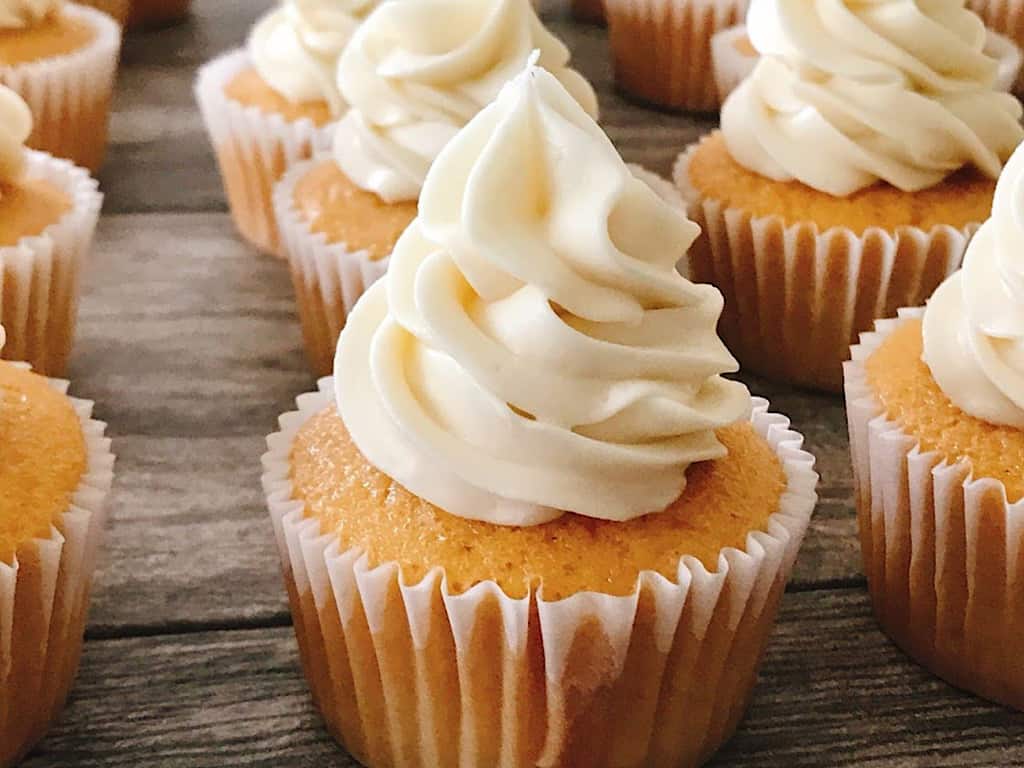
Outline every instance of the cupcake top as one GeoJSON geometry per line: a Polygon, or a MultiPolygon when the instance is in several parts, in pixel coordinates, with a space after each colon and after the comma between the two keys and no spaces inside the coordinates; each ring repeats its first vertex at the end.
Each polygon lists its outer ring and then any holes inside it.
{"type": "Polygon", "coordinates": [[[907,192],[936,185],[951,173],[970,165],[991,178],[998,177],[1002,164],[1024,136],[1020,123],[1021,105],[1013,96],[995,89],[998,62],[982,53],[987,33],[980,18],[965,7],[966,0],[815,0],[752,0],[747,23],[752,42],[762,56],[754,72],[728,98],[722,110],[722,128],[731,154],[742,166],[777,181],[795,180],[833,196],[846,196],[881,180],[907,192]]]}
{"type": "Polygon", "coordinates": [[[25,143],[32,131],[33,119],[29,107],[17,93],[0,83],[0,186],[18,181],[23,171],[25,162],[25,143]]]}
{"type": "Polygon", "coordinates": [[[393,0],[380,6],[354,36],[339,63],[338,76],[341,92],[352,108],[336,128],[334,157],[345,174],[362,189],[373,192],[386,202],[416,201],[429,168],[441,149],[476,113],[495,98],[503,85],[522,70],[533,50],[540,50],[539,65],[552,72],[591,117],[597,115],[597,100],[592,88],[581,75],[568,67],[569,50],[542,25],[529,0],[393,0]]]}
{"type": "Polygon", "coordinates": [[[396,245],[388,273],[358,303],[339,339],[335,376],[338,409],[355,443],[371,463],[415,494],[457,516],[508,525],[537,525],[569,512],[618,522],[662,510],[682,494],[689,464],[725,455],[715,430],[748,416],[752,401],[744,386],[720,377],[738,366],[715,332],[724,299],[715,287],[690,283],[675,268],[700,229],[630,172],[607,137],[555,76],[532,65],[443,149],[426,178],[417,218],[396,245]]]}
{"type": "Polygon", "coordinates": [[[970,415],[993,424],[1024,429],[1024,148],[1019,148],[1011,158],[997,184],[992,214],[972,240],[966,253],[962,270],[949,277],[938,289],[927,306],[924,317],[924,358],[936,382],[953,403],[970,415]]]}
{"type": "Polygon", "coordinates": [[[0,0],[0,29],[17,29],[33,27],[57,13],[63,5],[63,0],[0,0]]]}
{"type": "Polygon", "coordinates": [[[345,105],[336,83],[336,67],[338,58],[360,23],[373,9],[378,0],[282,0],[279,6],[260,19],[251,31],[247,47],[254,67],[267,84],[282,96],[293,103],[326,102],[334,116],[342,114],[345,105]]]}

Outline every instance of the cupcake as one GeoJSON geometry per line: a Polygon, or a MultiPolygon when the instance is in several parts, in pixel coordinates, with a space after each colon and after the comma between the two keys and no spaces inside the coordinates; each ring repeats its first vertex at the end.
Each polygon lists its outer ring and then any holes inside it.
{"type": "MultiPolygon", "coordinates": [[[[969,0],[968,4],[974,11],[980,15],[988,26],[1009,38],[1019,46],[1024,48],[1024,4],[1019,0],[969,0]]],[[[1024,73],[1020,73],[1012,88],[1013,92],[1020,94],[1024,92],[1024,73]]]]}
{"type": "Polygon", "coordinates": [[[721,326],[722,336],[746,369],[774,379],[829,391],[842,391],[842,365],[857,334],[902,306],[919,306],[960,263],[969,238],[990,211],[995,182],[1003,163],[1023,137],[1020,102],[994,87],[997,62],[984,54],[985,28],[961,2],[920,4],[889,0],[870,3],[836,0],[843,12],[825,13],[822,5],[753,0],[748,26],[753,44],[763,55],[752,73],[724,104],[720,129],[686,151],[676,166],[676,179],[703,234],[689,255],[692,278],[717,285],[727,298],[721,326]]]}
{"type": "Polygon", "coordinates": [[[22,98],[0,84],[0,297],[0,321],[6,328],[6,342],[2,354],[9,359],[25,361],[44,375],[60,375],[65,368],[74,337],[81,270],[90,250],[102,200],[95,181],[84,170],[40,152],[25,149],[23,141],[32,133],[32,115],[22,98]]]}
{"type": "Polygon", "coordinates": [[[330,374],[337,337],[350,310],[363,291],[384,272],[394,244],[415,216],[420,189],[431,163],[448,140],[497,95],[502,86],[523,68],[533,49],[540,50],[540,65],[553,72],[592,116],[597,114],[597,99],[591,86],[569,66],[569,50],[542,25],[529,0],[397,0],[382,5],[356,33],[338,64],[338,85],[351,109],[334,129],[333,150],[293,167],[275,190],[275,206],[285,254],[290,262],[307,353],[316,374],[330,374]],[[434,19],[462,17],[466,23],[440,28],[434,19]]]}
{"type": "MultiPolygon", "coordinates": [[[[183,20],[187,16],[192,0],[130,0],[130,13],[128,17],[128,24],[132,27],[147,27],[165,25],[183,20]]],[[[337,1],[333,5],[338,6],[337,1]]]]}
{"type": "MultiPolygon", "coordinates": [[[[67,397],[67,383],[31,373],[27,365],[0,361],[0,431],[3,435],[4,454],[0,461],[0,616],[0,638],[3,662],[0,666],[0,766],[14,766],[43,736],[62,709],[77,672],[88,609],[92,576],[104,523],[104,502],[111,484],[114,458],[102,423],[91,419],[92,403],[67,397]]],[[[0,326],[0,349],[5,334],[0,326]]]]}
{"type": "Polygon", "coordinates": [[[717,32],[741,23],[747,11],[748,0],[604,0],[616,81],[623,91],[648,103],[672,109],[704,112],[717,111],[720,104],[711,59],[711,40],[717,32]]]}
{"type": "Polygon", "coordinates": [[[875,612],[884,631],[911,656],[950,683],[1024,711],[1024,604],[1017,589],[1021,579],[1024,512],[1024,221],[1020,218],[1024,196],[1024,149],[1018,149],[999,181],[991,218],[981,227],[968,248],[962,269],[942,284],[924,309],[904,309],[896,319],[877,322],[876,331],[864,335],[845,368],[847,401],[864,564],[875,612]]]}
{"type": "MultiPolygon", "coordinates": [[[[712,39],[712,63],[720,100],[724,102],[740,83],[753,72],[760,56],[750,40],[745,24],[717,32],[712,39]]],[[[1020,47],[1009,38],[987,29],[984,53],[999,62],[995,85],[998,90],[1012,91],[1022,67],[1022,52],[1020,47]]]]}
{"type": "Polygon", "coordinates": [[[280,244],[273,211],[272,193],[274,183],[293,164],[311,156],[315,148],[329,146],[329,128],[347,108],[333,77],[338,57],[365,16],[372,10],[376,0],[282,0],[281,4],[258,21],[251,32],[245,50],[230,51],[201,68],[197,79],[196,97],[217,158],[233,219],[242,236],[261,251],[277,255],[280,244]]]}
{"type": "Polygon", "coordinates": [[[632,175],[599,127],[552,73],[531,66],[442,150],[424,182],[418,217],[397,242],[388,273],[359,300],[339,340],[334,374],[281,420],[282,432],[269,437],[264,479],[306,674],[329,731],[368,768],[403,764],[469,768],[486,766],[699,765],[727,739],[744,713],[784,586],[815,503],[813,462],[786,421],[721,374],[737,367],[714,331],[723,300],[715,288],[687,282],[675,265],[697,232],[693,223],[632,175]]]}
{"type": "Polygon", "coordinates": [[[30,147],[68,160],[91,171],[99,170],[105,156],[108,138],[108,119],[121,41],[121,28],[107,14],[88,7],[58,0],[0,0],[0,83],[18,92],[28,103],[34,118],[34,130],[28,141],[30,147]]]}

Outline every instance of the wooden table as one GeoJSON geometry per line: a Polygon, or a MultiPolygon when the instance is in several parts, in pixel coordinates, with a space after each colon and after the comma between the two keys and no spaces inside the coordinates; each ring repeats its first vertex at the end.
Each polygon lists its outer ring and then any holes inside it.
{"type": "MultiPolygon", "coordinates": [[[[98,417],[108,420],[119,458],[105,560],[99,575],[80,679],[67,714],[25,766],[354,766],[324,733],[301,677],[259,476],[265,436],[298,394],[314,387],[303,357],[288,275],[283,263],[255,253],[235,238],[210,150],[193,101],[192,86],[196,65],[239,42],[269,0],[197,0],[195,19],[180,28],[132,36],[126,43],[109,162],[101,178],[107,202],[81,312],[81,329],[70,373],[75,394],[97,400],[98,417]]],[[[805,394],[751,379],[751,388],[793,419],[819,460],[821,501],[787,594],[752,708],[739,734],[714,762],[714,766],[885,766],[1011,766],[1024,764],[1024,717],[955,690],[919,669],[881,635],[871,616],[859,560],[843,407],[838,398],[805,394]]],[[[710,122],[646,110],[626,103],[612,88],[604,30],[573,25],[555,6],[545,16],[574,51],[576,63],[600,90],[605,127],[626,158],[665,174],[682,147],[711,126],[710,122]]]]}

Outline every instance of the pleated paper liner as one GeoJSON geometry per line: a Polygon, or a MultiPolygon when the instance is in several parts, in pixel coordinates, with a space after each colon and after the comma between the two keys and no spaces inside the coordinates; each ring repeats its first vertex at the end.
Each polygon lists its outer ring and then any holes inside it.
{"type": "Polygon", "coordinates": [[[439,566],[417,584],[404,583],[396,563],[370,564],[360,549],[342,550],[335,536],[321,533],[317,519],[305,519],[303,502],[293,499],[289,474],[291,446],[302,424],[333,402],[333,378],[324,378],[317,391],[297,398],[299,411],[281,416],[281,431],[269,437],[262,479],[277,539],[305,674],[329,730],[355,758],[372,768],[391,765],[474,768],[545,766],[696,766],[708,758],[734,731],[746,710],[780,599],[816,502],[813,458],[801,449],[802,439],[783,417],[768,413],[767,401],[757,400],[752,423],[781,459],[789,484],[765,531],[750,532],[744,550],[723,549],[714,573],[693,558],[682,558],[675,583],[651,571],[641,574],[634,594],[622,597],[585,591],[559,601],[546,601],[539,592],[513,600],[493,581],[453,595],[439,566]]]}
{"type": "Polygon", "coordinates": [[[743,22],[749,0],[606,0],[606,12],[616,80],[623,90],[647,102],[672,109],[709,112],[718,110],[720,103],[711,60],[711,39],[716,32],[743,22]]]}
{"type": "Polygon", "coordinates": [[[691,280],[717,285],[726,299],[718,332],[744,369],[772,379],[830,392],[843,391],[842,365],[859,333],[870,329],[876,318],[893,315],[900,306],[922,306],[942,281],[960,265],[968,243],[980,222],[961,229],[940,225],[927,230],[905,225],[894,232],[872,227],[861,234],[836,226],[823,232],[812,222],[785,223],[780,216],[758,217],[714,199],[702,198],[689,182],[689,160],[699,144],[693,144],[678,158],[674,179],[689,207],[689,215],[703,230],[688,256],[691,280]]]}
{"type": "Polygon", "coordinates": [[[865,362],[891,332],[905,322],[922,317],[922,309],[902,309],[896,319],[879,321],[874,332],[864,334],[845,367],[846,398],[863,559],[874,611],[884,631],[911,657],[950,683],[1016,709],[1024,709],[1024,602],[1019,591],[1024,579],[1024,501],[1009,505],[1005,487],[998,479],[973,477],[968,461],[950,464],[939,454],[923,452],[915,439],[887,417],[866,379],[865,362]]]}
{"type": "Polygon", "coordinates": [[[107,14],[86,6],[67,2],[63,12],[73,19],[85,22],[95,31],[96,37],[88,46],[72,53],[11,66],[0,66],[0,81],[21,95],[32,111],[34,122],[33,131],[27,142],[30,147],[70,160],[77,165],[92,171],[98,170],[104,160],[108,139],[108,120],[121,43],[121,27],[107,14]]]}
{"type": "MultiPolygon", "coordinates": [[[[968,0],[968,5],[972,10],[980,15],[988,28],[1008,38],[1020,47],[1024,47],[1024,0],[968,0]]],[[[1020,72],[1015,80],[1011,89],[1013,93],[1020,95],[1024,92],[1024,72],[1020,72]]]]}
{"type": "MultiPolygon", "coordinates": [[[[348,315],[364,292],[387,271],[389,257],[374,259],[367,250],[352,250],[345,243],[329,241],[323,233],[313,232],[310,223],[294,205],[295,188],[301,178],[330,157],[323,155],[297,164],[285,174],[274,190],[274,203],[278,229],[281,234],[281,253],[289,263],[307,357],[314,373],[320,377],[332,373],[337,341],[348,315]]],[[[666,202],[683,210],[682,197],[672,184],[656,174],[631,163],[630,168],[634,175],[649,186],[666,202]]]]}
{"type": "MultiPolygon", "coordinates": [[[[720,99],[722,103],[741,82],[752,73],[758,61],[758,55],[747,55],[736,46],[747,39],[747,30],[744,24],[717,32],[711,40],[713,69],[720,99]]],[[[995,84],[998,89],[1006,91],[1014,90],[1022,65],[1022,53],[1020,47],[1009,38],[989,29],[985,48],[985,52],[1000,63],[995,84]]]]}
{"type": "MultiPolygon", "coordinates": [[[[77,673],[89,604],[92,579],[105,520],[105,501],[112,482],[114,459],[108,438],[104,437],[105,424],[91,419],[92,402],[70,398],[81,423],[87,449],[87,467],[69,507],[46,539],[29,541],[18,547],[12,564],[0,562],[0,767],[13,766],[41,739],[62,710],[77,673]]],[[[50,379],[51,386],[65,394],[67,382],[50,379]]]]}
{"type": "Polygon", "coordinates": [[[195,88],[196,96],[204,122],[217,158],[232,216],[241,235],[254,246],[265,253],[280,255],[280,240],[273,208],[273,186],[293,165],[311,157],[316,150],[330,148],[332,126],[317,127],[312,120],[287,121],[279,115],[266,113],[256,107],[239,104],[226,96],[224,87],[250,64],[245,50],[235,50],[211,61],[200,69],[195,88]]]}
{"type": "Polygon", "coordinates": [[[6,331],[6,343],[2,350],[2,357],[10,360],[24,360],[44,375],[60,375],[64,372],[73,342],[77,318],[81,276],[89,255],[102,201],[97,182],[84,171],[63,160],[35,151],[27,151],[26,177],[33,179],[46,180],[65,192],[72,202],[70,210],[38,236],[22,238],[17,245],[0,247],[0,320],[6,331]]]}

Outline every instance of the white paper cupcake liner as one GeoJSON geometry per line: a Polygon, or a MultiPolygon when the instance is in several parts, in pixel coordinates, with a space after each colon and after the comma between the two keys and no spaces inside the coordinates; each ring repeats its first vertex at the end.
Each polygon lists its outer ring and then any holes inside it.
{"type": "MultiPolygon", "coordinates": [[[[1024,0],[968,0],[968,6],[982,17],[988,27],[1009,39],[1019,47],[1024,48],[1024,0]]],[[[1024,72],[1020,72],[1011,88],[1012,92],[1018,95],[1024,94],[1024,72]]]]}
{"type": "Polygon", "coordinates": [[[689,181],[689,162],[699,143],[689,146],[676,163],[675,180],[689,206],[689,215],[703,230],[687,256],[691,280],[716,285],[726,298],[719,333],[744,369],[777,380],[837,393],[842,391],[842,365],[859,333],[870,329],[876,318],[894,314],[900,306],[922,306],[942,281],[960,266],[967,244],[981,222],[960,229],[939,225],[927,231],[908,225],[893,232],[871,227],[860,234],[839,226],[822,232],[812,221],[788,224],[779,216],[757,217],[713,199],[703,198],[689,181]]]}
{"type": "Polygon", "coordinates": [[[940,454],[923,452],[914,438],[889,419],[866,379],[865,362],[900,324],[923,317],[923,309],[901,309],[897,319],[883,320],[852,349],[852,360],[845,365],[846,399],[864,567],[876,615],[883,629],[896,643],[921,664],[953,684],[1015,708],[1024,710],[1024,605],[1018,589],[1024,577],[1024,501],[1009,505],[1004,483],[991,478],[975,478],[967,460],[949,464],[940,454]]]}
{"type": "Polygon", "coordinates": [[[225,88],[233,78],[250,66],[245,50],[235,50],[219,57],[200,68],[195,87],[197,101],[218,162],[232,216],[241,235],[254,246],[265,253],[280,255],[280,240],[273,208],[273,186],[291,166],[312,156],[316,150],[330,148],[333,125],[318,127],[310,120],[287,121],[279,115],[265,113],[256,107],[239,104],[226,97],[225,88]]]}
{"type": "Polygon", "coordinates": [[[90,252],[102,202],[97,183],[83,170],[66,161],[38,152],[27,150],[26,178],[47,181],[63,191],[71,200],[71,209],[38,236],[22,238],[17,245],[0,247],[0,322],[6,330],[6,343],[1,351],[3,359],[28,361],[39,373],[58,376],[64,372],[73,342],[77,317],[81,275],[90,252]]]}
{"type": "Polygon", "coordinates": [[[0,81],[21,95],[32,111],[34,123],[33,131],[26,144],[32,148],[65,158],[84,168],[95,171],[103,164],[108,140],[108,120],[121,43],[121,28],[109,15],[89,7],[68,3],[63,10],[69,17],[86,22],[96,33],[95,39],[83,49],[64,56],[51,57],[28,63],[11,66],[0,66],[0,81]]]}
{"type": "MultiPolygon", "coordinates": [[[[18,548],[11,564],[0,562],[0,766],[12,766],[40,740],[62,709],[77,672],[89,604],[92,577],[105,524],[105,501],[112,483],[114,459],[105,430],[106,425],[91,418],[92,402],[70,398],[83,429],[87,455],[87,468],[67,510],[46,539],[31,540],[18,548]]],[[[68,382],[50,379],[51,386],[58,391],[66,394],[68,382]]]]}
{"type": "Polygon", "coordinates": [[[507,766],[700,765],[730,736],[745,712],[776,610],[816,502],[814,462],[786,418],[768,413],[768,402],[757,399],[752,422],[781,459],[789,484],[765,532],[751,532],[744,550],[723,548],[715,573],[690,556],[681,560],[675,583],[653,572],[643,572],[632,595],[620,597],[586,591],[558,601],[545,601],[542,591],[513,600],[494,582],[483,582],[460,594],[451,593],[442,568],[435,568],[417,584],[405,583],[395,562],[372,567],[359,549],[342,550],[335,535],[322,535],[317,520],[304,518],[304,504],[292,497],[289,454],[300,426],[333,402],[333,379],[324,378],[317,391],[297,398],[299,410],[280,417],[281,431],[269,437],[263,479],[307,677],[331,733],[364,765],[457,766],[464,768],[507,766]]]}
{"type": "MultiPolygon", "coordinates": [[[[737,48],[737,43],[747,38],[747,30],[744,24],[720,31],[714,35],[711,42],[713,69],[720,99],[722,103],[741,82],[752,73],[758,61],[758,56],[746,55],[737,48]]],[[[1009,38],[989,29],[986,43],[985,52],[999,62],[996,87],[1005,91],[1012,91],[1020,73],[1022,64],[1022,53],[1020,47],[1009,38]]]]}
{"type": "Polygon", "coordinates": [[[295,165],[286,174],[274,190],[274,204],[282,245],[281,252],[290,265],[307,355],[314,371],[319,377],[332,371],[337,340],[349,314],[362,294],[387,271],[389,257],[374,259],[367,250],[353,250],[343,243],[329,243],[325,234],[313,232],[311,225],[294,206],[295,186],[306,174],[330,157],[325,155],[295,165]]]}
{"type": "Polygon", "coordinates": [[[711,59],[711,40],[716,32],[743,22],[749,0],[606,0],[606,14],[617,83],[626,91],[648,102],[669,108],[694,111],[716,111],[720,105],[711,59]]]}

